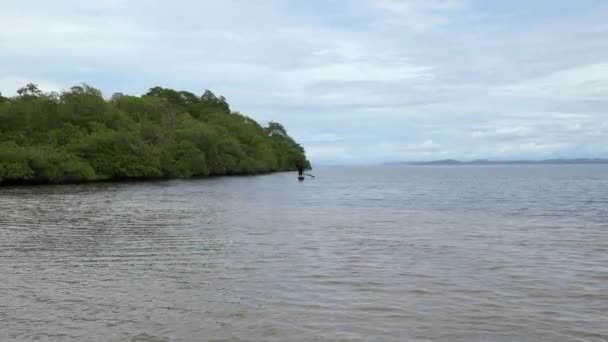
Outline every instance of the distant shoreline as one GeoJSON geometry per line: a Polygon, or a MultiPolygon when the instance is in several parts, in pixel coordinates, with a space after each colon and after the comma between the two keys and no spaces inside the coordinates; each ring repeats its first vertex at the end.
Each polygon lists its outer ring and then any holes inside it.
{"type": "Polygon", "coordinates": [[[484,160],[462,161],[449,159],[423,162],[388,162],[381,164],[386,166],[407,165],[419,166],[440,165],[450,166],[471,165],[578,165],[601,164],[608,164],[608,159],[586,159],[583,158],[579,159],[558,159],[536,160],[514,160],[500,161],[484,160]]]}

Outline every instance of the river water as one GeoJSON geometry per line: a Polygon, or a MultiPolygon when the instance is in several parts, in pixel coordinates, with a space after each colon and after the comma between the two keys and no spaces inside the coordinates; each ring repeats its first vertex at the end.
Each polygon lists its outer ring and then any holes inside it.
{"type": "Polygon", "coordinates": [[[608,166],[536,166],[436,167],[328,167],[315,170],[316,178],[299,183],[293,173],[260,176],[136,183],[0,188],[0,341],[487,341],[608,341],[608,166]]]}

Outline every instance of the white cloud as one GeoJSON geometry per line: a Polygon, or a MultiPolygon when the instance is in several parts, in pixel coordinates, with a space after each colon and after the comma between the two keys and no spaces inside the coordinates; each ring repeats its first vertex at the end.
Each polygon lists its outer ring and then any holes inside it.
{"type": "Polygon", "coordinates": [[[415,80],[432,80],[432,68],[427,66],[420,66],[412,64],[386,65],[376,62],[355,62],[353,63],[335,63],[309,68],[305,68],[291,71],[288,75],[287,78],[295,82],[302,81],[313,84],[319,82],[333,81],[344,82],[385,82],[415,80]]]}
{"type": "Polygon", "coordinates": [[[524,97],[534,97],[546,99],[591,100],[603,100],[608,98],[608,63],[598,63],[557,71],[543,76],[530,79],[517,83],[496,88],[495,90],[496,94],[501,95],[524,97]]]}
{"type": "Polygon", "coordinates": [[[517,155],[533,154],[542,153],[554,153],[559,151],[563,146],[563,144],[557,143],[549,143],[527,142],[529,143],[506,144],[502,144],[499,148],[499,152],[508,156],[517,155]]]}
{"type": "Polygon", "coordinates": [[[384,19],[385,23],[403,26],[409,30],[420,31],[426,31],[438,26],[445,25],[449,20],[445,13],[462,10],[467,6],[468,1],[460,0],[428,0],[424,1],[408,0],[369,0],[369,6],[383,11],[387,13],[388,17],[384,19]]]}
{"type": "Polygon", "coordinates": [[[344,138],[337,134],[333,133],[303,133],[299,135],[302,136],[309,142],[332,143],[338,142],[344,140],[344,138]]]}
{"type": "MultiPolygon", "coordinates": [[[[107,94],[114,92],[142,93],[151,86],[160,85],[200,92],[211,89],[227,97],[233,108],[262,121],[275,120],[282,122],[305,147],[313,160],[351,162],[376,162],[399,159],[484,158],[488,157],[539,158],[555,156],[606,156],[605,135],[608,131],[608,39],[608,6],[571,5],[567,17],[534,15],[505,3],[499,11],[484,3],[464,0],[363,0],[330,2],[177,0],[168,2],[110,0],[87,2],[73,0],[5,2],[0,13],[0,91],[8,95],[27,82],[39,83],[42,89],[57,90],[83,81],[99,87],[107,94]]],[[[546,0],[545,5],[557,6],[546,0]]]]}
{"type": "Polygon", "coordinates": [[[496,129],[496,133],[497,135],[509,137],[510,136],[521,137],[525,137],[530,135],[533,131],[530,127],[517,126],[515,127],[506,127],[498,128],[496,129]]]}
{"type": "Polygon", "coordinates": [[[354,159],[350,151],[347,147],[337,146],[334,144],[314,144],[309,146],[307,150],[307,154],[310,159],[317,162],[326,163],[341,163],[350,162],[354,159]]]}
{"type": "Polygon", "coordinates": [[[477,139],[481,139],[486,137],[487,135],[487,133],[483,131],[475,130],[471,135],[472,138],[477,139]]]}
{"type": "Polygon", "coordinates": [[[409,145],[406,146],[402,148],[403,153],[404,152],[411,153],[426,153],[435,152],[441,150],[441,145],[429,139],[419,144],[409,145]]]}

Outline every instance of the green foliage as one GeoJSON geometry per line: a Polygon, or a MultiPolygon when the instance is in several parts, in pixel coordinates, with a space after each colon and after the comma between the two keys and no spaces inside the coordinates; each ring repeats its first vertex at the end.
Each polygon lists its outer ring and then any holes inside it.
{"type": "Polygon", "coordinates": [[[204,176],[208,175],[209,171],[204,154],[193,142],[187,141],[181,141],[177,147],[176,160],[176,176],[181,177],[204,176]]]}
{"type": "Polygon", "coordinates": [[[52,148],[46,147],[31,147],[26,155],[28,159],[28,163],[34,174],[33,180],[42,183],[47,182],[58,183],[93,180],[97,177],[91,165],[74,155],[64,150],[60,150],[52,148]]]}
{"type": "Polygon", "coordinates": [[[30,168],[27,157],[18,146],[9,143],[9,144],[0,145],[0,183],[5,182],[30,181],[34,176],[34,171],[30,168]]]}
{"type": "Polygon", "coordinates": [[[116,93],[108,100],[104,99],[100,91],[85,84],[72,87],[60,94],[43,92],[33,83],[17,90],[17,96],[7,98],[0,95],[0,184],[19,183],[59,183],[117,179],[182,178],[294,170],[298,165],[309,167],[303,148],[290,137],[282,125],[272,122],[266,128],[240,113],[232,112],[225,98],[207,90],[200,97],[190,92],[157,87],[152,88],[144,95],[140,97],[116,93]]]}

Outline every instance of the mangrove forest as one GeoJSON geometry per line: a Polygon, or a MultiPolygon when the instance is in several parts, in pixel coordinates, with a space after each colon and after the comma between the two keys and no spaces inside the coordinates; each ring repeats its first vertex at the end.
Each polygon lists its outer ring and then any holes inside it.
{"type": "Polygon", "coordinates": [[[206,90],[202,95],[159,87],[152,88],[143,96],[133,96],[117,93],[108,98],[103,97],[101,91],[86,84],[79,85],[62,92],[43,92],[35,84],[28,84],[11,97],[0,96],[0,184],[46,184],[112,180],[159,179],[252,174],[294,170],[298,164],[309,168],[304,149],[289,136],[281,124],[272,121],[265,127],[245,115],[232,111],[226,99],[206,90]]]}

